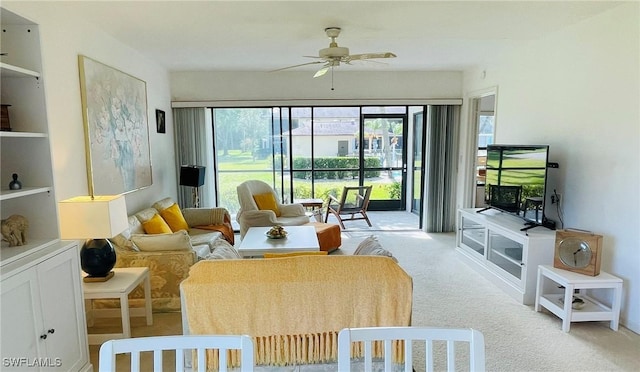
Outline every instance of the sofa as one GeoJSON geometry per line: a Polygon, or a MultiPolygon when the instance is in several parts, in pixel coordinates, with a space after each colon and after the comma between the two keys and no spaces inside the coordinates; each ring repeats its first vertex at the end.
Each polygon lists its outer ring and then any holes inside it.
{"type": "MultiPolygon", "coordinates": [[[[151,206],[128,216],[129,225],[127,229],[115,237],[110,239],[116,251],[116,267],[148,267],[150,270],[152,305],[155,312],[180,310],[179,283],[187,277],[191,266],[211,253],[219,244],[232,245],[234,237],[229,212],[223,208],[188,208],[180,209],[171,198],[164,198],[151,206]],[[173,218],[181,214],[186,224],[179,230],[162,233],[148,233],[145,229],[153,218],[163,217],[171,221],[172,215],[168,212],[173,211],[173,218]]],[[[132,306],[143,306],[144,293],[141,286],[133,291],[129,301],[132,306]]],[[[119,307],[118,301],[100,300],[96,307],[119,307]]]]}
{"type": "MultiPolygon", "coordinates": [[[[341,329],[349,327],[392,326],[411,326],[412,302],[412,279],[391,257],[364,255],[301,255],[281,258],[212,260],[201,261],[192,266],[188,278],[181,283],[183,334],[246,334],[252,336],[255,347],[255,365],[293,365],[335,362],[337,357],[337,335],[341,329]]],[[[217,359],[212,355],[207,358],[207,370],[218,368],[217,359]]],[[[237,354],[230,354],[230,366],[237,366],[239,362],[237,354]]]]}

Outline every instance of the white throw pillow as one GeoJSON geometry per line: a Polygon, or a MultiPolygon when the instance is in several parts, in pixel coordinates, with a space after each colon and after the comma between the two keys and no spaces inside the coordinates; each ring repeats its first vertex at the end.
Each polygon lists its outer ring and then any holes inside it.
{"type": "Polygon", "coordinates": [[[374,250],[380,248],[382,248],[380,244],[375,236],[371,235],[361,242],[357,247],[354,253],[354,255],[360,255],[365,254],[365,255],[374,250]]]}
{"type": "Polygon", "coordinates": [[[121,249],[129,251],[136,252],[140,251],[138,247],[134,244],[132,240],[126,238],[124,234],[119,234],[114,237],[110,239],[109,240],[116,246],[121,249]]]}
{"type": "Polygon", "coordinates": [[[213,251],[205,258],[209,260],[220,259],[240,259],[242,258],[235,248],[224,239],[217,239],[213,244],[213,251]]]}
{"type": "Polygon", "coordinates": [[[176,203],[169,197],[167,197],[156,202],[151,206],[159,212],[170,207],[176,203]]]}
{"type": "Polygon", "coordinates": [[[355,250],[354,255],[379,255],[388,257],[392,258],[396,263],[397,259],[388,251],[383,248],[378,241],[376,237],[372,235],[361,242],[355,250]]]}
{"type": "Polygon", "coordinates": [[[182,230],[169,234],[132,234],[131,240],[140,251],[162,251],[185,250],[193,250],[190,238],[186,231],[182,230]]]}
{"type": "Polygon", "coordinates": [[[143,223],[149,220],[159,213],[159,211],[154,208],[146,208],[136,213],[135,216],[141,223],[143,223]]]}

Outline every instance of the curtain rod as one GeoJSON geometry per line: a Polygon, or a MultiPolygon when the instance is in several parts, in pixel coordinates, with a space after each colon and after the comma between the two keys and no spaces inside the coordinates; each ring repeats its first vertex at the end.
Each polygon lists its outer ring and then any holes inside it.
{"type": "Polygon", "coordinates": [[[282,100],[223,100],[189,101],[172,101],[171,108],[216,107],[245,107],[268,106],[307,106],[311,105],[316,106],[320,105],[325,106],[329,105],[338,106],[363,105],[363,106],[382,105],[388,105],[392,106],[396,105],[405,105],[409,106],[416,105],[463,105],[463,98],[429,99],[418,99],[412,98],[410,99],[304,99],[282,100]]]}

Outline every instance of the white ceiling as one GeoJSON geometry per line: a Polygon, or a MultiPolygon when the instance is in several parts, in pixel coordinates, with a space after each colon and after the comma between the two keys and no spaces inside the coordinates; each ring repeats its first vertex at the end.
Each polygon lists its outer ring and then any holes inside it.
{"type": "MultiPolygon", "coordinates": [[[[54,3],[65,8],[67,12],[96,26],[172,71],[197,70],[239,70],[266,71],[311,61],[302,55],[317,55],[319,49],[327,47],[330,41],[324,33],[324,27],[335,26],[343,28],[337,44],[349,47],[352,54],[370,52],[394,52],[398,56],[386,65],[368,63],[360,66],[349,66],[350,69],[425,70],[460,70],[471,66],[482,65],[505,50],[578,22],[619,5],[610,1],[528,1],[267,1],[73,1],[54,3]]],[[[318,69],[317,65],[300,69],[318,69]]]]}

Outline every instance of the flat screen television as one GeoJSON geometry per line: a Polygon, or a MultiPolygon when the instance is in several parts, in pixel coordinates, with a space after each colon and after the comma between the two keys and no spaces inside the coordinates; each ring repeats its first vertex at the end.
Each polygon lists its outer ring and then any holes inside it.
{"type": "Polygon", "coordinates": [[[544,213],[545,205],[545,195],[549,149],[549,145],[508,145],[495,144],[487,146],[485,198],[489,207],[516,215],[524,219],[527,225],[532,226],[547,225],[544,213]]]}

